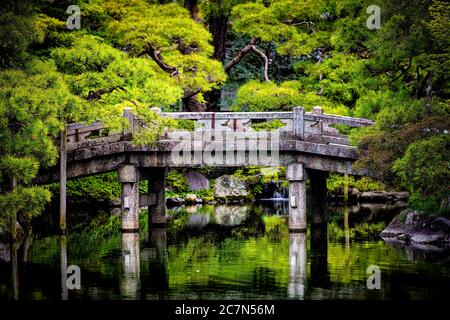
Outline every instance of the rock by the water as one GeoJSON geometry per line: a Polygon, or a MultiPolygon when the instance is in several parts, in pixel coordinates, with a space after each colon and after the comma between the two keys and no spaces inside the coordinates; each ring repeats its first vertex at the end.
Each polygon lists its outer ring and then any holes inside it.
{"type": "Polygon", "coordinates": [[[384,202],[393,201],[407,200],[409,197],[409,193],[407,192],[395,192],[375,191],[370,191],[366,192],[363,192],[359,194],[359,201],[364,202],[380,203],[384,202]]]}
{"type": "Polygon", "coordinates": [[[190,190],[194,191],[196,190],[200,190],[207,189],[210,187],[209,180],[203,175],[199,173],[191,171],[193,172],[187,172],[186,177],[187,179],[189,184],[190,190]]]}
{"type": "Polygon", "coordinates": [[[217,178],[215,183],[214,190],[214,198],[220,201],[231,202],[235,202],[244,201],[250,199],[251,195],[248,190],[247,185],[243,181],[236,177],[229,175],[224,175],[218,178],[217,178]]]}
{"type": "Polygon", "coordinates": [[[192,204],[199,203],[201,199],[198,198],[197,195],[193,194],[187,194],[184,199],[184,202],[188,204],[192,204]]]}
{"type": "Polygon", "coordinates": [[[381,237],[386,240],[389,241],[395,240],[406,244],[417,245],[431,245],[449,247],[450,245],[450,220],[444,217],[426,216],[421,211],[405,210],[395,217],[391,222],[381,233],[381,237]]]}

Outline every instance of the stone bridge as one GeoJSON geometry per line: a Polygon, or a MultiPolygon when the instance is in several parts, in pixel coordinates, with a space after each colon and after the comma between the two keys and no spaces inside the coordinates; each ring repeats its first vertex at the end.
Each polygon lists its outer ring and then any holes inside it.
{"type": "MultiPolygon", "coordinates": [[[[306,231],[306,179],[310,178],[310,183],[313,205],[320,212],[326,197],[326,178],[329,171],[355,175],[370,175],[369,172],[356,171],[353,166],[359,155],[358,149],[350,145],[346,136],[340,133],[332,125],[343,125],[353,127],[373,125],[372,120],[324,114],[319,106],[306,113],[303,108],[297,107],[291,112],[281,112],[161,113],[158,108],[154,110],[162,116],[180,120],[187,120],[194,129],[190,131],[166,130],[157,142],[146,145],[136,145],[133,141],[133,135],[146,126],[133,113],[133,109],[124,109],[124,116],[129,123],[128,130],[120,132],[111,132],[101,123],[97,122],[87,125],[80,123],[69,124],[61,136],[59,165],[40,172],[37,182],[42,184],[60,180],[60,226],[63,231],[66,227],[66,179],[92,175],[117,170],[122,189],[121,203],[122,231],[133,232],[139,229],[138,211],[140,206],[148,206],[152,224],[165,223],[165,210],[164,181],[168,168],[197,167],[237,167],[253,165],[262,166],[286,166],[286,177],[289,182],[289,227],[291,231],[306,231]],[[139,197],[138,181],[148,180],[148,195],[139,197]],[[262,129],[267,121],[274,121],[283,126],[270,131],[254,129],[258,127],[262,129]]],[[[321,220],[320,215],[313,215],[313,220],[321,220]]]]}

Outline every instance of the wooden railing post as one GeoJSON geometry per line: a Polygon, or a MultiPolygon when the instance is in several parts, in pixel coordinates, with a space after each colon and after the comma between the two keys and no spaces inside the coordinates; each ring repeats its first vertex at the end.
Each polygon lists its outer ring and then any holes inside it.
{"type": "Polygon", "coordinates": [[[123,131],[126,133],[133,133],[134,131],[134,116],[133,111],[132,113],[133,108],[124,108],[123,111],[123,115],[127,120],[129,124],[129,126],[128,130],[123,131]]]}
{"type": "Polygon", "coordinates": [[[300,140],[304,140],[304,108],[300,107],[295,107],[293,113],[293,129],[295,137],[300,140]]]}

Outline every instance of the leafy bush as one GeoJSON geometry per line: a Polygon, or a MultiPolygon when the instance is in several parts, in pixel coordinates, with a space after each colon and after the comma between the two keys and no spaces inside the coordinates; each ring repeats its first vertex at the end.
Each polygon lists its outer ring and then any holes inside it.
{"type": "MultiPolygon", "coordinates": [[[[358,179],[353,176],[348,176],[348,186],[353,188],[357,188],[360,192],[371,191],[378,191],[385,190],[385,187],[383,183],[374,180],[368,177],[363,177],[358,179]]],[[[344,187],[345,177],[339,174],[331,174],[327,181],[327,189],[332,192],[336,192],[340,190],[340,189],[344,187]]]]}
{"type": "Polygon", "coordinates": [[[421,201],[423,205],[430,206],[430,202],[434,201],[437,205],[444,197],[448,196],[450,176],[450,137],[445,134],[433,136],[427,139],[423,139],[413,143],[409,146],[404,156],[395,162],[393,168],[394,172],[399,176],[402,182],[415,196],[418,205],[421,201]]]}
{"type": "MultiPolygon", "coordinates": [[[[111,172],[92,176],[84,177],[67,181],[67,197],[70,199],[107,200],[113,200],[121,196],[121,187],[118,179],[117,172],[111,172]]],[[[49,186],[52,193],[59,194],[59,183],[54,183],[49,186]]]]}

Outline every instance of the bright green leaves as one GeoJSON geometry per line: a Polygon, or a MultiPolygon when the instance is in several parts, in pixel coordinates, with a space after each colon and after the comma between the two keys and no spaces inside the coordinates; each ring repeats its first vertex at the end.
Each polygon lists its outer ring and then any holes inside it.
{"type": "Polygon", "coordinates": [[[268,8],[260,3],[248,3],[241,5],[235,6],[232,11],[232,16],[234,20],[233,29],[237,32],[245,36],[258,39],[265,42],[278,41],[285,37],[289,37],[296,33],[295,27],[293,27],[282,24],[277,16],[270,7],[268,8]]]}
{"type": "Polygon", "coordinates": [[[403,157],[397,160],[394,164],[393,169],[402,180],[405,185],[409,187],[411,191],[421,194],[423,196],[430,196],[437,197],[438,200],[448,195],[450,176],[450,137],[446,134],[434,136],[428,139],[420,140],[411,144],[403,157]]]}
{"type": "Polygon", "coordinates": [[[272,111],[291,110],[294,106],[299,105],[299,97],[297,91],[293,88],[285,86],[279,86],[274,83],[254,81],[250,81],[239,88],[235,104],[235,108],[238,109],[250,111],[272,111]]]}
{"type": "Polygon", "coordinates": [[[46,204],[50,202],[51,194],[48,190],[43,187],[22,187],[20,186],[10,193],[0,194],[0,226],[3,228],[7,228],[10,226],[10,222],[9,218],[14,214],[19,214],[26,219],[31,219],[31,218],[39,215],[44,209],[46,204]]]}
{"type": "Polygon", "coordinates": [[[176,122],[174,119],[160,116],[156,111],[151,109],[144,105],[137,103],[136,102],[133,106],[136,114],[144,126],[144,127],[141,126],[138,131],[134,133],[133,138],[133,142],[138,145],[151,145],[155,143],[157,139],[161,137],[168,128],[176,126],[176,122]]]}
{"type": "Polygon", "coordinates": [[[319,46],[320,33],[316,33],[316,23],[320,23],[321,18],[320,15],[321,6],[317,2],[309,1],[303,1],[285,0],[283,1],[275,1],[268,7],[259,2],[255,3],[248,3],[235,6],[232,11],[233,23],[233,29],[240,34],[265,42],[274,42],[278,44],[277,51],[281,54],[290,54],[296,56],[306,55],[310,53],[319,46]]]}
{"type": "Polygon", "coordinates": [[[53,50],[51,55],[55,60],[60,71],[66,73],[65,77],[73,94],[83,99],[84,111],[82,120],[94,119],[103,121],[107,125],[115,129],[122,128],[121,120],[123,107],[130,106],[129,102],[145,104],[147,108],[154,106],[163,108],[175,104],[181,99],[183,92],[178,81],[159,69],[155,62],[146,58],[137,58],[131,57],[126,53],[114,48],[99,37],[85,35],[74,41],[70,47],[60,47],[53,50]]]}
{"type": "Polygon", "coordinates": [[[114,61],[124,59],[126,54],[118,50],[103,42],[101,38],[87,35],[75,39],[71,46],[67,48],[61,47],[52,50],[51,56],[55,61],[60,71],[67,74],[80,74],[89,71],[93,71],[102,72],[108,65],[114,61]]]}
{"type": "Polygon", "coordinates": [[[334,104],[324,97],[314,92],[303,90],[303,86],[301,82],[297,81],[287,81],[278,85],[274,83],[254,81],[249,81],[238,89],[237,97],[233,108],[236,110],[259,111],[291,111],[296,106],[302,106],[308,111],[317,106],[322,106],[327,113],[347,115],[348,111],[342,104],[334,104]]]}
{"type": "Polygon", "coordinates": [[[150,5],[143,1],[135,1],[132,6],[123,6],[121,10],[117,10],[118,6],[122,5],[127,1],[119,0],[113,0],[109,1],[105,1],[107,9],[113,16],[115,20],[110,22],[107,29],[112,33],[115,41],[119,44],[127,47],[131,49],[133,53],[138,55],[146,50],[146,46],[150,45],[156,50],[161,52],[168,51],[177,50],[181,52],[189,51],[201,53],[208,55],[212,54],[213,49],[210,44],[211,36],[205,28],[191,19],[187,10],[177,4],[157,5],[150,5]]]}
{"type": "Polygon", "coordinates": [[[450,5],[448,2],[440,1],[433,1],[432,5],[429,8],[429,12],[431,19],[425,22],[425,26],[429,31],[435,41],[435,46],[440,48],[448,52],[450,51],[450,45],[449,47],[450,37],[450,5]]]}
{"type": "MultiPolygon", "coordinates": [[[[213,48],[210,42],[212,37],[205,28],[191,19],[187,10],[175,4],[161,5],[148,5],[144,3],[139,3],[122,10],[115,16],[115,20],[108,24],[108,30],[112,33],[114,41],[131,53],[138,56],[145,54],[158,61],[164,71],[176,75],[181,86],[188,95],[198,91],[204,92],[212,89],[225,81],[226,76],[220,63],[209,58],[213,52],[213,48]]],[[[112,9],[114,2],[122,3],[124,1],[107,1],[112,9]]]]}
{"type": "Polygon", "coordinates": [[[193,54],[185,55],[173,53],[174,54],[167,55],[166,62],[174,67],[179,71],[179,75],[176,80],[187,93],[200,92],[207,92],[214,88],[218,88],[226,79],[226,76],[223,70],[222,64],[219,61],[211,59],[202,55],[197,55],[193,54]]]}
{"type": "Polygon", "coordinates": [[[303,76],[296,81],[288,81],[284,82],[279,85],[272,83],[262,83],[251,81],[244,85],[238,90],[237,99],[235,103],[236,107],[243,107],[247,106],[249,110],[256,111],[279,110],[292,110],[292,106],[302,106],[309,110],[315,106],[322,106],[326,112],[347,115],[349,112],[348,108],[353,106],[356,100],[365,93],[362,87],[364,82],[362,70],[364,66],[363,62],[359,60],[353,55],[338,53],[318,64],[305,59],[295,64],[294,67],[298,74],[303,76]]]}
{"type": "Polygon", "coordinates": [[[29,157],[20,158],[12,156],[5,156],[0,159],[0,170],[5,173],[9,176],[17,179],[19,183],[29,183],[36,175],[39,167],[39,163],[36,159],[29,157]]]}
{"type": "Polygon", "coordinates": [[[55,65],[50,62],[43,62],[36,59],[29,63],[27,72],[8,70],[0,72],[0,150],[2,154],[13,154],[20,157],[27,156],[34,156],[43,165],[53,165],[56,161],[56,149],[51,138],[56,136],[61,128],[61,122],[65,120],[76,119],[81,107],[79,99],[71,94],[68,87],[65,83],[61,74],[57,73],[55,65]]]}

